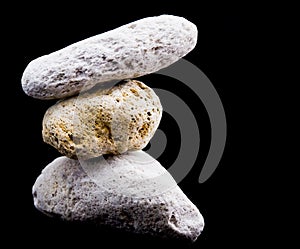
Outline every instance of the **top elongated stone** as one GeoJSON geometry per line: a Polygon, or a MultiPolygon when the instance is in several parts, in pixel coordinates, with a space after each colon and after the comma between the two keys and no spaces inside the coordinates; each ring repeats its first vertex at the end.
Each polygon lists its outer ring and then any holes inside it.
{"type": "Polygon", "coordinates": [[[94,36],[71,45],[58,51],[52,53],[38,58],[30,62],[24,72],[22,79],[22,87],[26,94],[35,98],[42,99],[56,99],[74,95],[85,89],[89,89],[98,83],[114,80],[118,80],[132,78],[155,72],[170,65],[178,60],[189,52],[195,47],[197,40],[197,29],[195,25],[184,18],[170,15],[161,15],[161,16],[145,18],[128,24],[107,32],[94,36]]]}

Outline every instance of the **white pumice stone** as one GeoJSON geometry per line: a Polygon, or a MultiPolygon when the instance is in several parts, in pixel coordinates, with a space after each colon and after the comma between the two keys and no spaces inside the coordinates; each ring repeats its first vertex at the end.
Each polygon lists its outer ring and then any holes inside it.
{"type": "Polygon", "coordinates": [[[55,216],[65,220],[77,222],[90,222],[122,229],[133,232],[171,238],[186,239],[194,242],[204,228],[204,220],[198,209],[186,196],[177,185],[171,175],[153,158],[143,151],[134,151],[115,156],[110,156],[106,158],[101,157],[85,161],[74,160],[63,156],[56,159],[45,168],[37,179],[33,187],[34,204],[37,209],[50,216],[55,216]]]}
{"type": "Polygon", "coordinates": [[[197,27],[192,23],[184,18],[170,15],[163,15],[159,16],[145,18],[128,24],[107,32],[94,36],[71,45],[48,55],[45,55],[30,62],[24,72],[22,78],[22,87],[26,94],[35,98],[42,99],[53,99],[62,98],[78,94],[80,91],[89,89],[99,83],[114,80],[119,80],[137,77],[155,72],[172,64],[177,61],[188,53],[195,47],[197,40],[197,27]]]}

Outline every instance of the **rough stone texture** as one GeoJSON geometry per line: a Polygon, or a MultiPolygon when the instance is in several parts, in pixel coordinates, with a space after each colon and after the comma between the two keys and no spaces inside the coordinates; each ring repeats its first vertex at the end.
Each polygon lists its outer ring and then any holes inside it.
{"type": "Polygon", "coordinates": [[[73,158],[87,159],[105,154],[116,154],[123,153],[129,150],[138,150],[144,148],[148,143],[154,134],[159,124],[162,114],[162,107],[159,99],[153,90],[141,82],[134,80],[128,80],[109,89],[94,88],[78,96],[63,100],[48,109],[44,116],[42,133],[44,141],[56,148],[59,152],[68,157],[73,158]]]}
{"type": "Polygon", "coordinates": [[[172,64],[192,50],[195,46],[197,41],[197,29],[195,25],[184,18],[170,15],[161,15],[161,16],[145,18],[128,24],[102,34],[86,39],[55,52],[38,58],[29,63],[23,74],[22,81],[22,87],[26,94],[35,98],[44,99],[50,99],[61,98],[74,95],[80,92],[82,88],[89,89],[98,83],[113,80],[133,78],[143,75],[155,72],[172,64]]]}
{"type": "Polygon", "coordinates": [[[37,179],[33,187],[34,205],[41,211],[50,216],[55,216],[67,221],[90,222],[120,228],[137,233],[149,234],[164,237],[186,239],[194,241],[202,232],[204,225],[204,220],[196,206],[187,198],[167,171],[154,159],[143,151],[135,151],[116,156],[112,156],[105,159],[101,158],[81,162],[65,157],[59,157],[45,168],[37,179]],[[149,177],[151,183],[147,184],[149,177]]]}

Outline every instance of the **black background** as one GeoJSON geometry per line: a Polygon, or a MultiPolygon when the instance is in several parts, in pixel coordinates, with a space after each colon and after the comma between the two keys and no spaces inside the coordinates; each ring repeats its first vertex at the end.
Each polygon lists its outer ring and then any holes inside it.
{"type": "MultiPolygon", "coordinates": [[[[7,60],[9,66],[10,84],[16,105],[10,105],[6,117],[11,121],[9,127],[13,134],[13,138],[8,139],[9,150],[18,151],[10,158],[14,163],[9,164],[10,179],[13,175],[14,182],[7,193],[10,199],[6,202],[8,223],[6,231],[16,237],[10,243],[20,242],[25,245],[34,246],[37,240],[42,240],[45,245],[66,245],[95,246],[102,248],[119,245],[139,248],[145,245],[164,246],[179,248],[214,248],[218,245],[242,248],[255,240],[256,232],[253,214],[255,207],[251,206],[249,199],[252,190],[248,183],[251,170],[248,166],[250,158],[244,157],[243,144],[250,135],[245,126],[245,113],[248,107],[244,100],[248,88],[245,71],[245,58],[249,52],[247,45],[247,26],[245,20],[245,8],[236,6],[200,3],[198,7],[187,1],[183,1],[177,4],[173,2],[168,3],[141,2],[137,5],[128,3],[106,3],[106,6],[99,6],[86,2],[64,6],[54,4],[41,6],[28,5],[19,13],[12,13],[11,19],[18,18],[17,22],[6,28],[7,32],[4,51],[12,46],[13,51],[7,60]],[[209,147],[210,129],[208,118],[202,103],[179,83],[161,76],[154,75],[144,76],[141,80],[150,86],[159,86],[177,94],[186,102],[197,118],[201,136],[201,148],[195,167],[179,185],[186,194],[199,209],[205,220],[205,227],[203,232],[194,244],[182,244],[176,241],[167,241],[145,236],[134,235],[104,228],[96,228],[92,226],[70,224],[48,218],[33,207],[31,188],[36,178],[44,167],[60,154],[53,148],[42,141],[41,124],[45,111],[56,101],[43,101],[30,98],[23,93],[20,82],[23,71],[31,60],[59,49],[85,38],[101,33],[140,18],[162,14],[171,14],[184,17],[197,25],[199,33],[197,47],[184,58],[200,68],[210,79],[222,100],[226,114],[228,127],[226,148],[218,168],[208,181],[202,184],[198,184],[198,177],[209,147]]],[[[159,127],[167,133],[169,141],[165,153],[158,159],[166,168],[171,165],[179,145],[177,128],[172,119],[165,115],[159,127]]]]}

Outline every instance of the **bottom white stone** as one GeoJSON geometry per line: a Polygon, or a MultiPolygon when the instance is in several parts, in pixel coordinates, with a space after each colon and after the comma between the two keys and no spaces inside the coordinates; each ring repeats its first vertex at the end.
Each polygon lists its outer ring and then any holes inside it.
{"type": "Polygon", "coordinates": [[[204,228],[204,220],[198,209],[185,195],[168,172],[153,158],[143,151],[135,151],[115,156],[95,158],[87,161],[79,161],[63,157],[57,158],[45,168],[37,179],[33,187],[34,205],[41,211],[50,216],[56,216],[69,221],[82,221],[93,222],[138,233],[148,234],[157,236],[192,240],[196,240],[204,228]]]}

